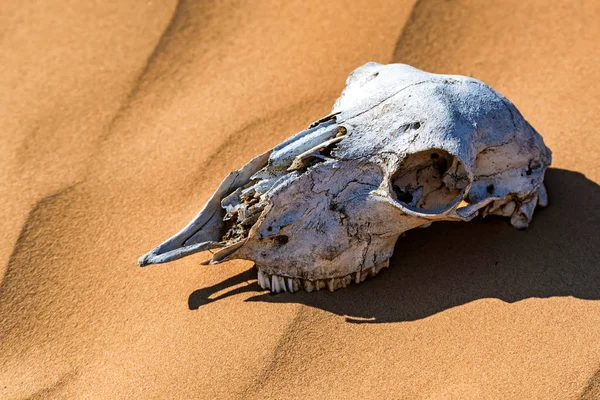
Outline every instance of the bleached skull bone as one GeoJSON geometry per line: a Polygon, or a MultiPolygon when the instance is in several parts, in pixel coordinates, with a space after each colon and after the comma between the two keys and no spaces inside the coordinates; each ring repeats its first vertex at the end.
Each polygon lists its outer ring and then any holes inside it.
{"type": "Polygon", "coordinates": [[[256,262],[260,287],[276,292],[344,287],[352,281],[359,283],[389,264],[396,242],[403,232],[439,221],[469,221],[479,214],[506,216],[517,229],[527,228],[536,205],[546,206],[547,196],[543,181],[545,172],[551,161],[551,153],[540,136],[510,101],[484,83],[470,77],[426,73],[407,65],[368,63],[349,74],[345,88],[330,114],[227,176],[200,213],[179,233],[139,259],[140,266],[167,262],[204,250],[219,249],[206,263],[214,264],[233,259],[246,259],[256,262]]]}

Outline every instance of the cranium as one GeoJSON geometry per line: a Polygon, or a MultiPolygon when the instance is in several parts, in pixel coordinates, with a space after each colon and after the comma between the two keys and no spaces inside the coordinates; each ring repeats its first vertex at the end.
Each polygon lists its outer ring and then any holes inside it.
{"type": "Polygon", "coordinates": [[[551,161],[551,153],[538,133],[530,126],[511,102],[485,84],[469,77],[426,73],[407,65],[368,63],[351,73],[341,96],[334,105],[332,113],[227,176],[200,213],[176,235],[139,259],[140,266],[171,261],[203,250],[218,249],[206,263],[213,264],[237,258],[255,261],[258,271],[258,282],[262,288],[277,292],[327,288],[332,291],[354,281],[358,283],[388,265],[397,240],[402,233],[413,228],[429,226],[433,221],[468,221],[479,214],[506,216],[517,229],[527,228],[536,205],[546,206],[547,196],[543,181],[545,172],[551,161]]]}

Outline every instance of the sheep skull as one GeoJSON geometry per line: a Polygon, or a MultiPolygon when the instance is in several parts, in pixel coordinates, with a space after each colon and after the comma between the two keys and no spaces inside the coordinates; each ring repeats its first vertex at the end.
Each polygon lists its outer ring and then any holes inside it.
{"type": "Polygon", "coordinates": [[[327,289],[332,291],[353,281],[358,283],[388,265],[398,237],[407,230],[427,226],[436,221],[469,221],[480,213],[506,216],[519,229],[527,228],[536,205],[546,206],[547,196],[543,181],[545,172],[551,161],[551,153],[540,136],[525,120],[511,102],[482,82],[468,77],[426,73],[407,65],[367,63],[349,75],[345,88],[330,114],[228,176],[202,210],[184,229],[139,259],[140,266],[166,262],[204,250],[220,248],[207,263],[213,264],[237,258],[252,260],[257,264],[259,285],[274,292],[327,289]]]}

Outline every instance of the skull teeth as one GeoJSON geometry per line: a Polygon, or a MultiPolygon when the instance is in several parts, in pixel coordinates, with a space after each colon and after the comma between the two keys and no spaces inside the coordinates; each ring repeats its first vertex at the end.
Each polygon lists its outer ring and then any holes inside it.
{"type": "Polygon", "coordinates": [[[331,292],[341,288],[347,287],[350,283],[354,282],[357,284],[362,282],[369,277],[377,275],[380,270],[389,266],[389,261],[385,261],[370,268],[366,269],[341,277],[330,278],[318,280],[310,280],[299,278],[286,277],[274,274],[272,275],[265,272],[258,266],[258,275],[257,282],[262,289],[269,290],[273,293],[278,293],[287,292],[294,293],[302,289],[307,292],[318,291],[326,288],[331,292]]]}

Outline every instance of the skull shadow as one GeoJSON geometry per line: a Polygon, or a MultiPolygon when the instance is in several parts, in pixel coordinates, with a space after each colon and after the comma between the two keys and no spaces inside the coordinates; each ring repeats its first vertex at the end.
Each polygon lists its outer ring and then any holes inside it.
{"type": "MultiPolygon", "coordinates": [[[[600,300],[600,186],[579,173],[560,169],[548,169],[545,182],[549,192],[550,204],[546,209],[537,208],[531,226],[525,231],[516,231],[505,218],[478,218],[468,223],[439,222],[426,229],[412,230],[398,240],[389,268],[364,282],[332,293],[326,291],[289,293],[275,295],[261,293],[246,300],[279,303],[298,303],[328,311],[346,318],[350,323],[371,323],[413,321],[483,298],[496,298],[510,303],[529,298],[546,298],[556,296],[569,296],[590,300],[600,300]]],[[[253,268],[214,286],[196,291],[189,296],[189,309],[196,309],[205,303],[242,292],[261,290],[256,283],[238,288],[209,301],[210,294],[257,277],[253,268]]]]}

